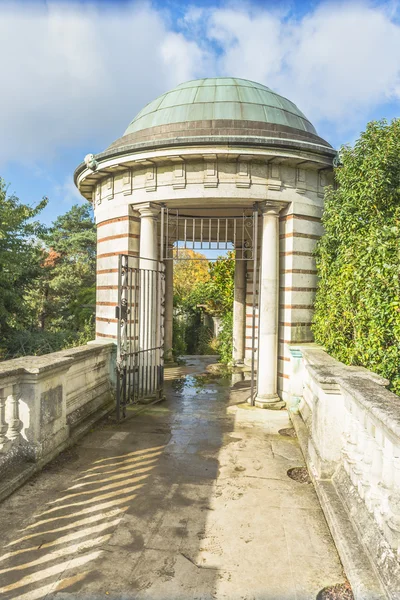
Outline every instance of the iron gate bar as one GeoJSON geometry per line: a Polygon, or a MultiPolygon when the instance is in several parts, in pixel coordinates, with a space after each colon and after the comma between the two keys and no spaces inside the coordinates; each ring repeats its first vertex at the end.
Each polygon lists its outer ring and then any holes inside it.
{"type": "Polygon", "coordinates": [[[138,402],[146,397],[155,396],[159,399],[162,395],[163,377],[163,352],[161,331],[163,327],[163,297],[164,265],[158,261],[145,258],[154,268],[143,269],[137,266],[138,259],[127,255],[120,255],[118,266],[118,305],[116,309],[116,316],[118,321],[117,342],[117,419],[120,420],[126,416],[126,406],[138,402]],[[155,330],[149,329],[152,322],[151,317],[155,317],[155,330]]]}
{"type": "MultiPolygon", "coordinates": [[[[185,256],[181,256],[180,249],[232,250],[236,248],[236,260],[252,260],[254,249],[253,229],[254,210],[250,215],[248,209],[244,209],[241,215],[237,215],[213,217],[198,215],[181,214],[179,209],[170,209],[164,205],[161,209],[161,260],[188,260],[185,256]],[[179,243],[174,247],[169,245],[170,241],[170,222],[174,224],[173,238],[179,243]],[[238,220],[241,220],[241,236],[238,231],[238,220]],[[237,248],[237,241],[241,237],[241,246],[237,248]],[[169,249],[175,249],[175,253],[170,253],[169,249]],[[206,223],[208,220],[208,228],[206,223]]],[[[189,260],[201,260],[212,261],[216,258],[191,258],[189,260]]]]}
{"type": "MultiPolygon", "coordinates": [[[[250,400],[251,406],[255,406],[255,396],[254,392],[255,386],[255,336],[256,314],[256,308],[258,304],[256,300],[258,274],[257,270],[258,248],[258,209],[257,205],[254,205],[253,216],[253,238],[254,242],[253,261],[253,288],[252,311],[252,332],[251,377],[251,393],[250,400]]],[[[257,375],[259,366],[258,364],[257,375]]],[[[258,353],[258,347],[257,349],[257,355],[258,353]]]]}

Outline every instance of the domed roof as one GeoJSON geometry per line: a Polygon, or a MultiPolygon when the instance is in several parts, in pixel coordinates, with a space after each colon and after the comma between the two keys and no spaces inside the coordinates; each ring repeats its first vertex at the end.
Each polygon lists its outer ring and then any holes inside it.
{"type": "Polygon", "coordinates": [[[316,135],[316,130],[301,111],[289,100],[279,95],[264,85],[243,79],[226,77],[193,80],[179,85],[172,90],[163,94],[145,106],[136,116],[125,131],[124,136],[146,129],[181,122],[188,122],[210,120],[219,120],[252,121],[285,126],[316,135]]]}
{"type": "Polygon", "coordinates": [[[301,149],[330,155],[334,152],[331,146],[319,136],[311,123],[294,103],[261,84],[244,79],[225,77],[200,79],[182,83],[172,90],[163,94],[145,106],[130,123],[123,136],[112,143],[106,151],[107,155],[124,153],[143,148],[169,146],[186,146],[195,144],[264,146],[268,147],[277,146],[301,149]]]}

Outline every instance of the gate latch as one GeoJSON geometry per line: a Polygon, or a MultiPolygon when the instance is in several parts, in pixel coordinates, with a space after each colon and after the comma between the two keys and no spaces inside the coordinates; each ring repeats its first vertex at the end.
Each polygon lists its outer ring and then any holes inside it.
{"type": "Polygon", "coordinates": [[[128,305],[126,301],[122,302],[120,306],[116,306],[115,309],[115,315],[116,319],[123,321],[127,321],[128,311],[128,305]]]}

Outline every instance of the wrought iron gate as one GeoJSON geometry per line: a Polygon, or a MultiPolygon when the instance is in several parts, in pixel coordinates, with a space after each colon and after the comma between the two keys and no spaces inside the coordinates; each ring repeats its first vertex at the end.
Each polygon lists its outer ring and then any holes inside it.
{"type": "Polygon", "coordinates": [[[253,275],[251,315],[251,382],[250,403],[254,405],[256,393],[256,324],[258,312],[259,267],[258,256],[258,206],[256,202],[251,209],[244,209],[241,214],[230,214],[226,216],[219,216],[208,209],[198,209],[191,215],[176,209],[170,209],[165,206],[161,206],[161,243],[160,248],[162,261],[171,260],[175,261],[184,260],[203,260],[212,261],[212,258],[196,259],[186,257],[184,250],[235,250],[235,261],[247,261],[252,263],[253,275]]]}
{"type": "Polygon", "coordinates": [[[159,400],[162,396],[164,372],[163,360],[164,304],[165,277],[163,263],[149,259],[142,260],[146,268],[139,268],[139,259],[128,255],[120,255],[118,271],[118,305],[116,309],[116,317],[118,321],[117,354],[117,420],[126,417],[126,406],[147,399],[159,400]]]}

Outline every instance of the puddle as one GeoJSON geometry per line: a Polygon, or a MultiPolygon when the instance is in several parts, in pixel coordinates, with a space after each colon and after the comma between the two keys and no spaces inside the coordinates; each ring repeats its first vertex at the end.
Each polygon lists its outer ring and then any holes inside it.
{"type": "Polygon", "coordinates": [[[296,467],[289,469],[287,472],[288,477],[299,483],[304,483],[311,484],[311,479],[307,470],[306,467],[296,467]]]}
{"type": "MultiPolygon", "coordinates": [[[[209,372],[201,374],[188,375],[172,380],[171,385],[172,389],[176,392],[188,394],[201,392],[204,393],[211,393],[213,394],[219,391],[213,387],[217,387],[229,388],[233,386],[233,375],[227,371],[222,373],[217,373],[209,372]]],[[[234,374],[236,383],[238,374],[234,374]]]]}

